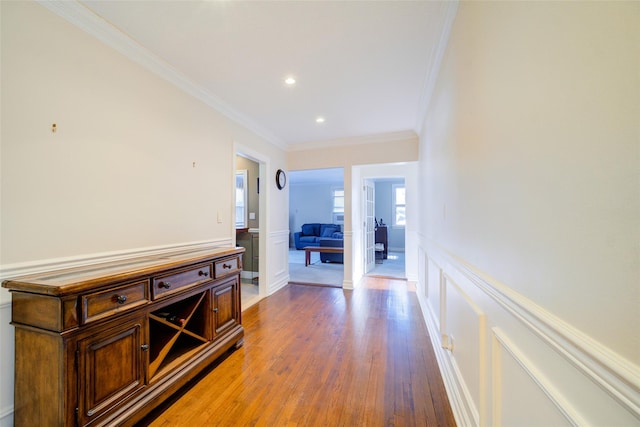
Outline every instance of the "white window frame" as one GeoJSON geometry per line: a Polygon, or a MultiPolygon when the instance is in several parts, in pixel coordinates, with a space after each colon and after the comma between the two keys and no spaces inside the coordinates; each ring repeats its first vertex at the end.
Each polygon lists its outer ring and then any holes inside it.
{"type": "Polygon", "coordinates": [[[392,187],[392,227],[397,228],[404,228],[406,225],[406,188],[405,184],[393,184],[392,187]],[[395,221],[397,221],[397,217],[396,212],[398,207],[404,207],[405,217],[405,224],[399,224],[395,221]],[[405,203],[401,204],[397,203],[396,198],[396,188],[403,188],[405,193],[405,203]]]}
{"type": "Polygon", "coordinates": [[[248,227],[248,181],[247,176],[248,178],[247,170],[237,170],[235,174],[234,192],[235,198],[235,211],[236,215],[235,220],[235,228],[244,228],[248,227]],[[238,186],[238,179],[240,179],[242,183],[241,190],[238,186]]]}
{"type": "Polygon", "coordinates": [[[342,187],[333,187],[332,190],[332,223],[337,224],[344,224],[344,205],[345,201],[344,188],[342,187]],[[336,198],[342,197],[342,207],[336,207],[336,198]],[[337,192],[341,192],[342,194],[341,196],[336,194],[337,192]]]}
{"type": "Polygon", "coordinates": [[[335,213],[344,213],[344,200],[345,202],[344,189],[341,187],[334,187],[336,188],[332,188],[332,205],[333,203],[332,212],[335,213]],[[338,198],[342,198],[342,207],[337,207],[336,204],[336,199],[338,198]],[[342,195],[337,195],[336,193],[338,192],[342,192],[342,195]]]}

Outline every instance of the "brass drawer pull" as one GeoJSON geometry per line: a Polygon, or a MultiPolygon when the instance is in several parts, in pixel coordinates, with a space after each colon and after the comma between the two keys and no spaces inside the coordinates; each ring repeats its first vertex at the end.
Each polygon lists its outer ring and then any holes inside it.
{"type": "Polygon", "coordinates": [[[223,263],[225,264],[222,265],[223,269],[231,269],[233,266],[230,264],[223,263]]]}
{"type": "Polygon", "coordinates": [[[116,297],[117,303],[121,304],[124,304],[127,300],[127,296],[125,295],[119,295],[116,297]]]}
{"type": "Polygon", "coordinates": [[[203,276],[207,277],[209,274],[208,272],[200,270],[199,273],[198,271],[199,276],[203,276]]]}
{"type": "Polygon", "coordinates": [[[172,285],[168,282],[161,282],[157,285],[161,288],[169,289],[171,286],[172,285]]]}

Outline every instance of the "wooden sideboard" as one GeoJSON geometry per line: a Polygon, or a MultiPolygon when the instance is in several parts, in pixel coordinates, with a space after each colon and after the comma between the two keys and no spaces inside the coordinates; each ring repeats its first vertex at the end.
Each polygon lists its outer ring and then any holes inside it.
{"type": "Polygon", "coordinates": [[[241,324],[240,279],[242,248],[216,248],[205,250],[188,250],[38,274],[7,280],[2,285],[12,293],[12,323],[15,327],[15,426],[83,426],[132,425],[212,362],[232,348],[242,346],[244,330],[241,324]]]}

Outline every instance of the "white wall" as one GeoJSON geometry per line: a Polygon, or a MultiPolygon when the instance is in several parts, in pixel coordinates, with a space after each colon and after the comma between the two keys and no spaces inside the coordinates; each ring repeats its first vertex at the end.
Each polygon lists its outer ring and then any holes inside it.
{"type": "Polygon", "coordinates": [[[291,242],[293,245],[293,233],[301,230],[301,226],[306,223],[333,223],[333,189],[338,188],[343,188],[342,184],[335,183],[329,184],[296,184],[292,182],[290,188],[290,200],[289,227],[291,231],[291,242]]]}
{"type": "MultiPolygon", "coordinates": [[[[274,176],[277,168],[285,168],[286,153],[167,81],[34,2],[0,2],[2,47],[1,58],[2,110],[1,157],[0,281],[13,274],[147,252],[197,244],[230,245],[233,240],[233,186],[235,149],[239,146],[264,161],[267,175],[274,176]],[[51,133],[52,123],[57,124],[57,132],[51,133]]],[[[270,292],[287,283],[287,191],[276,191],[274,180],[266,180],[264,197],[271,202],[262,214],[267,234],[265,243],[283,249],[266,254],[265,278],[270,292]]],[[[0,353],[2,369],[0,373],[0,425],[12,425],[13,383],[13,330],[8,324],[10,316],[9,295],[3,288],[0,292],[0,353]]]]}
{"type": "Polygon", "coordinates": [[[640,2],[486,2],[460,2],[420,140],[420,197],[422,213],[418,291],[460,425],[640,425],[640,188],[639,184],[640,156],[640,2]]]}

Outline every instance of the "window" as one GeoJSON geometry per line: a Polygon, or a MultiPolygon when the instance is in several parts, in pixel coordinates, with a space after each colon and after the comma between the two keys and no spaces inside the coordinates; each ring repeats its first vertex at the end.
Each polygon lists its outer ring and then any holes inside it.
{"type": "Polygon", "coordinates": [[[341,189],[332,189],[333,197],[333,224],[344,224],[344,191],[341,187],[341,189]]]}
{"type": "Polygon", "coordinates": [[[333,192],[333,213],[344,213],[344,190],[342,189],[334,189],[333,192]]]}
{"type": "Polygon", "coordinates": [[[246,228],[248,223],[247,218],[247,170],[236,170],[235,187],[235,224],[236,228],[246,228]]]}
{"type": "Polygon", "coordinates": [[[406,224],[406,206],[405,189],[404,185],[399,184],[395,184],[392,188],[393,188],[393,207],[394,211],[393,224],[391,225],[398,227],[404,227],[406,224]]]}

